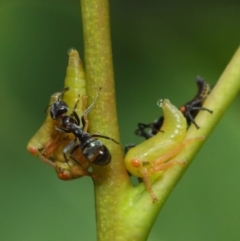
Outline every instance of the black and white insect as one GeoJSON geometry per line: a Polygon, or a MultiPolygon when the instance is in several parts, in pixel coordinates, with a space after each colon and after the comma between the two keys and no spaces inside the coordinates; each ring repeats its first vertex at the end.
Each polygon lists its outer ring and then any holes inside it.
{"type": "Polygon", "coordinates": [[[91,134],[87,132],[88,128],[88,122],[85,118],[94,106],[97,99],[102,88],[100,88],[97,95],[90,106],[85,110],[81,118],[79,118],[78,114],[74,111],[77,107],[78,101],[76,102],[72,112],[70,115],[67,115],[69,108],[66,102],[61,99],[62,95],[69,90],[69,86],[63,89],[57,101],[51,105],[50,110],[50,114],[53,120],[61,120],[60,126],[56,126],[55,129],[61,133],[72,133],[76,138],[66,146],[63,150],[63,155],[67,161],[67,155],[74,160],[73,153],[79,148],[81,149],[82,153],[87,159],[91,163],[95,165],[104,166],[108,164],[111,160],[111,155],[109,151],[105,145],[97,138],[102,138],[107,139],[119,144],[119,142],[110,137],[104,135],[98,134],[91,134]]]}
{"type": "MultiPolygon", "coordinates": [[[[180,107],[179,109],[183,114],[185,117],[187,121],[188,126],[192,125],[193,123],[198,130],[200,126],[196,123],[194,119],[200,110],[204,110],[210,112],[208,113],[213,113],[213,111],[202,106],[205,100],[209,94],[211,90],[210,86],[209,85],[204,79],[197,75],[196,82],[198,89],[198,91],[195,97],[180,107]]],[[[165,117],[161,116],[152,123],[148,124],[140,123],[138,123],[138,128],[135,132],[136,135],[143,137],[146,139],[148,139],[155,135],[160,131],[163,124],[164,118],[165,117]]]]}

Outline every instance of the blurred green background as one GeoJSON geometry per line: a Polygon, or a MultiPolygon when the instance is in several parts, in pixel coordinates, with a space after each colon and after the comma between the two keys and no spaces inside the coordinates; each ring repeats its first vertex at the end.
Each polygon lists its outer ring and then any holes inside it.
{"type": "MultiPolygon", "coordinates": [[[[0,136],[1,140],[0,197],[0,226],[1,240],[12,241],[51,241],[82,240],[91,241],[96,239],[93,189],[91,179],[85,178],[69,182],[60,181],[52,169],[27,153],[26,144],[45,119],[44,110],[51,94],[62,89],[68,59],[67,50],[74,45],[83,57],[82,27],[78,0],[65,1],[57,0],[39,1],[29,0],[13,1],[0,0],[0,78],[1,117],[0,136]]],[[[230,1],[218,3],[211,1],[184,1],[110,0],[112,41],[121,139],[123,144],[141,142],[140,138],[133,135],[138,122],[149,123],[161,114],[155,102],[161,97],[166,97],[178,106],[192,98],[196,92],[195,77],[201,74],[211,85],[216,82],[238,46],[240,38],[240,5],[230,1]]],[[[240,165],[239,156],[240,132],[239,128],[240,114],[239,108],[240,98],[238,97],[231,106],[197,157],[168,200],[159,216],[149,237],[149,241],[187,241],[240,240],[240,165]]]]}

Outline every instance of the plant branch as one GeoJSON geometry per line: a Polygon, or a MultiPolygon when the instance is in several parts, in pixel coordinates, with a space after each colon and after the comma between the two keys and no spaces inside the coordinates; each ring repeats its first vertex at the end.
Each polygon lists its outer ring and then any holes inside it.
{"type": "MultiPolygon", "coordinates": [[[[91,133],[99,133],[113,138],[119,140],[118,126],[116,108],[114,79],[111,46],[109,20],[109,9],[108,0],[80,0],[83,23],[83,27],[85,51],[85,62],[87,82],[87,93],[92,97],[96,96],[100,86],[102,90],[94,108],[89,115],[90,129],[91,133]]],[[[121,240],[117,237],[121,234],[122,227],[118,224],[124,223],[124,218],[119,210],[119,205],[122,201],[122,193],[126,193],[126,189],[131,188],[130,181],[123,162],[122,147],[109,140],[101,139],[107,146],[112,156],[111,163],[105,167],[94,168],[94,171],[101,179],[95,183],[95,192],[98,234],[98,240],[121,240]]]]}
{"type": "Polygon", "coordinates": [[[192,161],[194,157],[197,153],[206,140],[209,135],[215,127],[220,120],[222,116],[227,109],[238,93],[240,88],[240,46],[222,74],[217,83],[214,87],[211,93],[205,102],[203,107],[213,110],[213,114],[209,114],[208,112],[204,111],[200,111],[196,118],[196,122],[200,125],[200,129],[196,130],[195,126],[193,124],[188,131],[185,140],[202,136],[206,138],[202,141],[197,141],[192,143],[189,147],[187,146],[185,150],[174,157],[175,160],[186,161],[186,168],[182,168],[179,164],[164,173],[162,179],[154,185],[153,184],[153,189],[158,198],[160,196],[159,203],[160,201],[159,209],[161,208],[169,194],[170,194],[172,190],[186,170],[186,169],[192,161]]]}
{"type": "MultiPolygon", "coordinates": [[[[179,180],[204,142],[236,95],[240,88],[240,48],[239,48],[220,78],[218,82],[204,104],[204,107],[213,110],[213,114],[202,111],[197,116],[196,121],[200,127],[197,131],[193,124],[189,129],[185,139],[194,138],[204,136],[205,140],[203,141],[198,140],[186,146],[183,151],[174,157],[175,160],[186,161],[186,166],[176,165],[162,174],[160,178],[152,186],[154,192],[158,199],[158,202],[152,204],[152,200],[143,183],[135,187],[133,187],[123,164],[121,147],[110,141],[104,141],[112,155],[112,160],[110,164],[105,167],[95,168],[93,169],[100,178],[95,184],[96,206],[97,217],[98,237],[99,241],[108,241],[113,240],[117,241],[126,240],[146,240],[153,224],[159,212],[172,190],[179,180]]],[[[102,91],[94,109],[90,113],[89,117],[91,133],[98,132],[102,134],[113,138],[119,140],[114,84],[109,22],[109,8],[107,0],[80,0],[82,13],[85,50],[85,61],[88,93],[92,98],[96,95],[99,87],[102,87],[102,91]]]]}

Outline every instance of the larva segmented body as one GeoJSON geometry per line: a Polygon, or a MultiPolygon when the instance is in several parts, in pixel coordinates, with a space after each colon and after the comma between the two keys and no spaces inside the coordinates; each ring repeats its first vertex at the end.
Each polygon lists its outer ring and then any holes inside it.
{"type": "MultiPolygon", "coordinates": [[[[64,147],[70,143],[74,138],[74,136],[56,131],[55,127],[59,125],[59,121],[51,118],[49,111],[48,111],[46,119],[43,124],[40,128],[38,132],[32,137],[28,144],[27,148],[29,152],[33,155],[38,156],[41,160],[54,167],[60,179],[65,180],[69,180],[81,177],[87,175],[92,176],[87,170],[89,166],[89,162],[85,160],[81,153],[75,152],[74,157],[78,162],[78,163],[70,158],[66,161],[62,154],[64,147]]],[[[75,110],[77,114],[81,116],[84,111],[86,107],[86,102],[83,103],[84,96],[86,96],[86,86],[85,75],[81,61],[78,53],[76,49],[71,48],[68,52],[69,58],[64,85],[65,86],[69,87],[69,91],[65,94],[63,98],[68,104],[70,111],[73,109],[77,99],[79,99],[79,105],[75,110]]],[[[51,96],[50,106],[58,100],[61,93],[57,93],[51,96]]]]}
{"type": "Polygon", "coordinates": [[[137,146],[130,149],[127,153],[125,157],[125,165],[128,171],[132,174],[137,177],[143,178],[147,188],[155,202],[157,199],[152,190],[150,180],[149,178],[155,174],[160,173],[165,170],[178,163],[183,164],[179,162],[173,161],[169,161],[169,159],[177,154],[189,143],[195,140],[200,140],[204,138],[202,137],[192,139],[184,140],[186,133],[187,127],[187,123],[185,118],[180,110],[179,110],[166,99],[164,99],[160,104],[163,110],[164,116],[164,121],[161,129],[162,131],[157,133],[156,135],[146,140],[137,146]]]}
{"type": "Polygon", "coordinates": [[[162,103],[162,107],[164,114],[164,122],[162,128],[163,132],[159,132],[151,138],[143,142],[137,146],[130,149],[127,153],[125,159],[125,164],[129,172],[138,177],[142,177],[142,173],[141,171],[143,162],[148,164],[144,165],[145,168],[152,167],[152,162],[161,156],[177,147],[183,140],[185,136],[186,132],[186,127],[187,125],[186,120],[180,111],[168,101],[166,98],[162,103]],[[132,163],[136,158],[138,159],[140,166],[138,167],[132,163]]]}
{"type": "Polygon", "coordinates": [[[65,93],[64,92],[64,97],[63,99],[68,105],[70,112],[72,111],[77,100],[80,99],[79,100],[79,103],[75,111],[76,111],[79,116],[82,116],[83,112],[82,108],[82,98],[79,99],[79,98],[80,95],[80,97],[86,96],[86,86],[85,73],[83,67],[82,62],[79,56],[79,54],[77,50],[73,48],[68,49],[69,59],[65,78],[64,83],[64,88],[69,87],[71,88],[65,93]]]}

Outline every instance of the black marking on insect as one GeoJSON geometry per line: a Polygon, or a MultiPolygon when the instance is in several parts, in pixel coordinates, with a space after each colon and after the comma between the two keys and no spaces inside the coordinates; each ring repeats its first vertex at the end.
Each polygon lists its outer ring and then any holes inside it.
{"type": "MultiPolygon", "coordinates": [[[[199,129],[199,127],[197,123],[196,123],[194,119],[200,110],[204,110],[210,112],[208,113],[213,113],[213,111],[202,106],[205,100],[209,94],[211,90],[210,86],[209,85],[204,79],[197,75],[196,82],[198,89],[198,91],[195,97],[180,107],[179,109],[183,114],[187,121],[189,127],[192,122],[194,124],[197,129],[199,129]]],[[[136,135],[143,137],[146,139],[148,139],[155,135],[160,131],[162,131],[161,128],[164,120],[164,116],[161,116],[152,123],[148,124],[140,123],[138,123],[138,128],[135,132],[136,135]]]]}
{"type": "Polygon", "coordinates": [[[120,143],[110,137],[104,135],[98,134],[91,134],[87,132],[88,126],[88,122],[85,118],[92,108],[93,108],[101,90],[100,87],[97,95],[90,106],[85,110],[81,118],[81,121],[75,110],[77,106],[79,99],[76,102],[72,112],[70,115],[67,115],[68,109],[69,109],[67,103],[62,100],[61,97],[65,92],[69,90],[69,87],[64,88],[60,97],[55,103],[51,105],[50,112],[51,117],[55,120],[60,118],[61,122],[60,127],[55,127],[56,130],[62,133],[71,133],[75,135],[75,139],[66,146],[63,150],[63,154],[67,162],[67,155],[69,155],[73,160],[77,162],[73,156],[74,152],[79,148],[81,149],[82,153],[87,159],[90,163],[101,166],[107,165],[111,159],[111,155],[109,151],[105,145],[99,140],[96,138],[104,138],[112,141],[118,144],[120,143]],[[82,124],[82,127],[79,126],[82,124]]]}
{"type": "Polygon", "coordinates": [[[193,123],[197,129],[199,129],[199,127],[195,121],[194,119],[200,110],[204,110],[207,111],[212,114],[214,112],[213,111],[207,108],[203,107],[203,104],[205,100],[209,94],[211,90],[211,88],[207,82],[199,76],[197,76],[196,81],[196,83],[198,87],[198,91],[195,97],[190,101],[185,104],[179,108],[182,113],[183,113],[187,120],[188,125],[191,125],[189,124],[193,123]]]}

